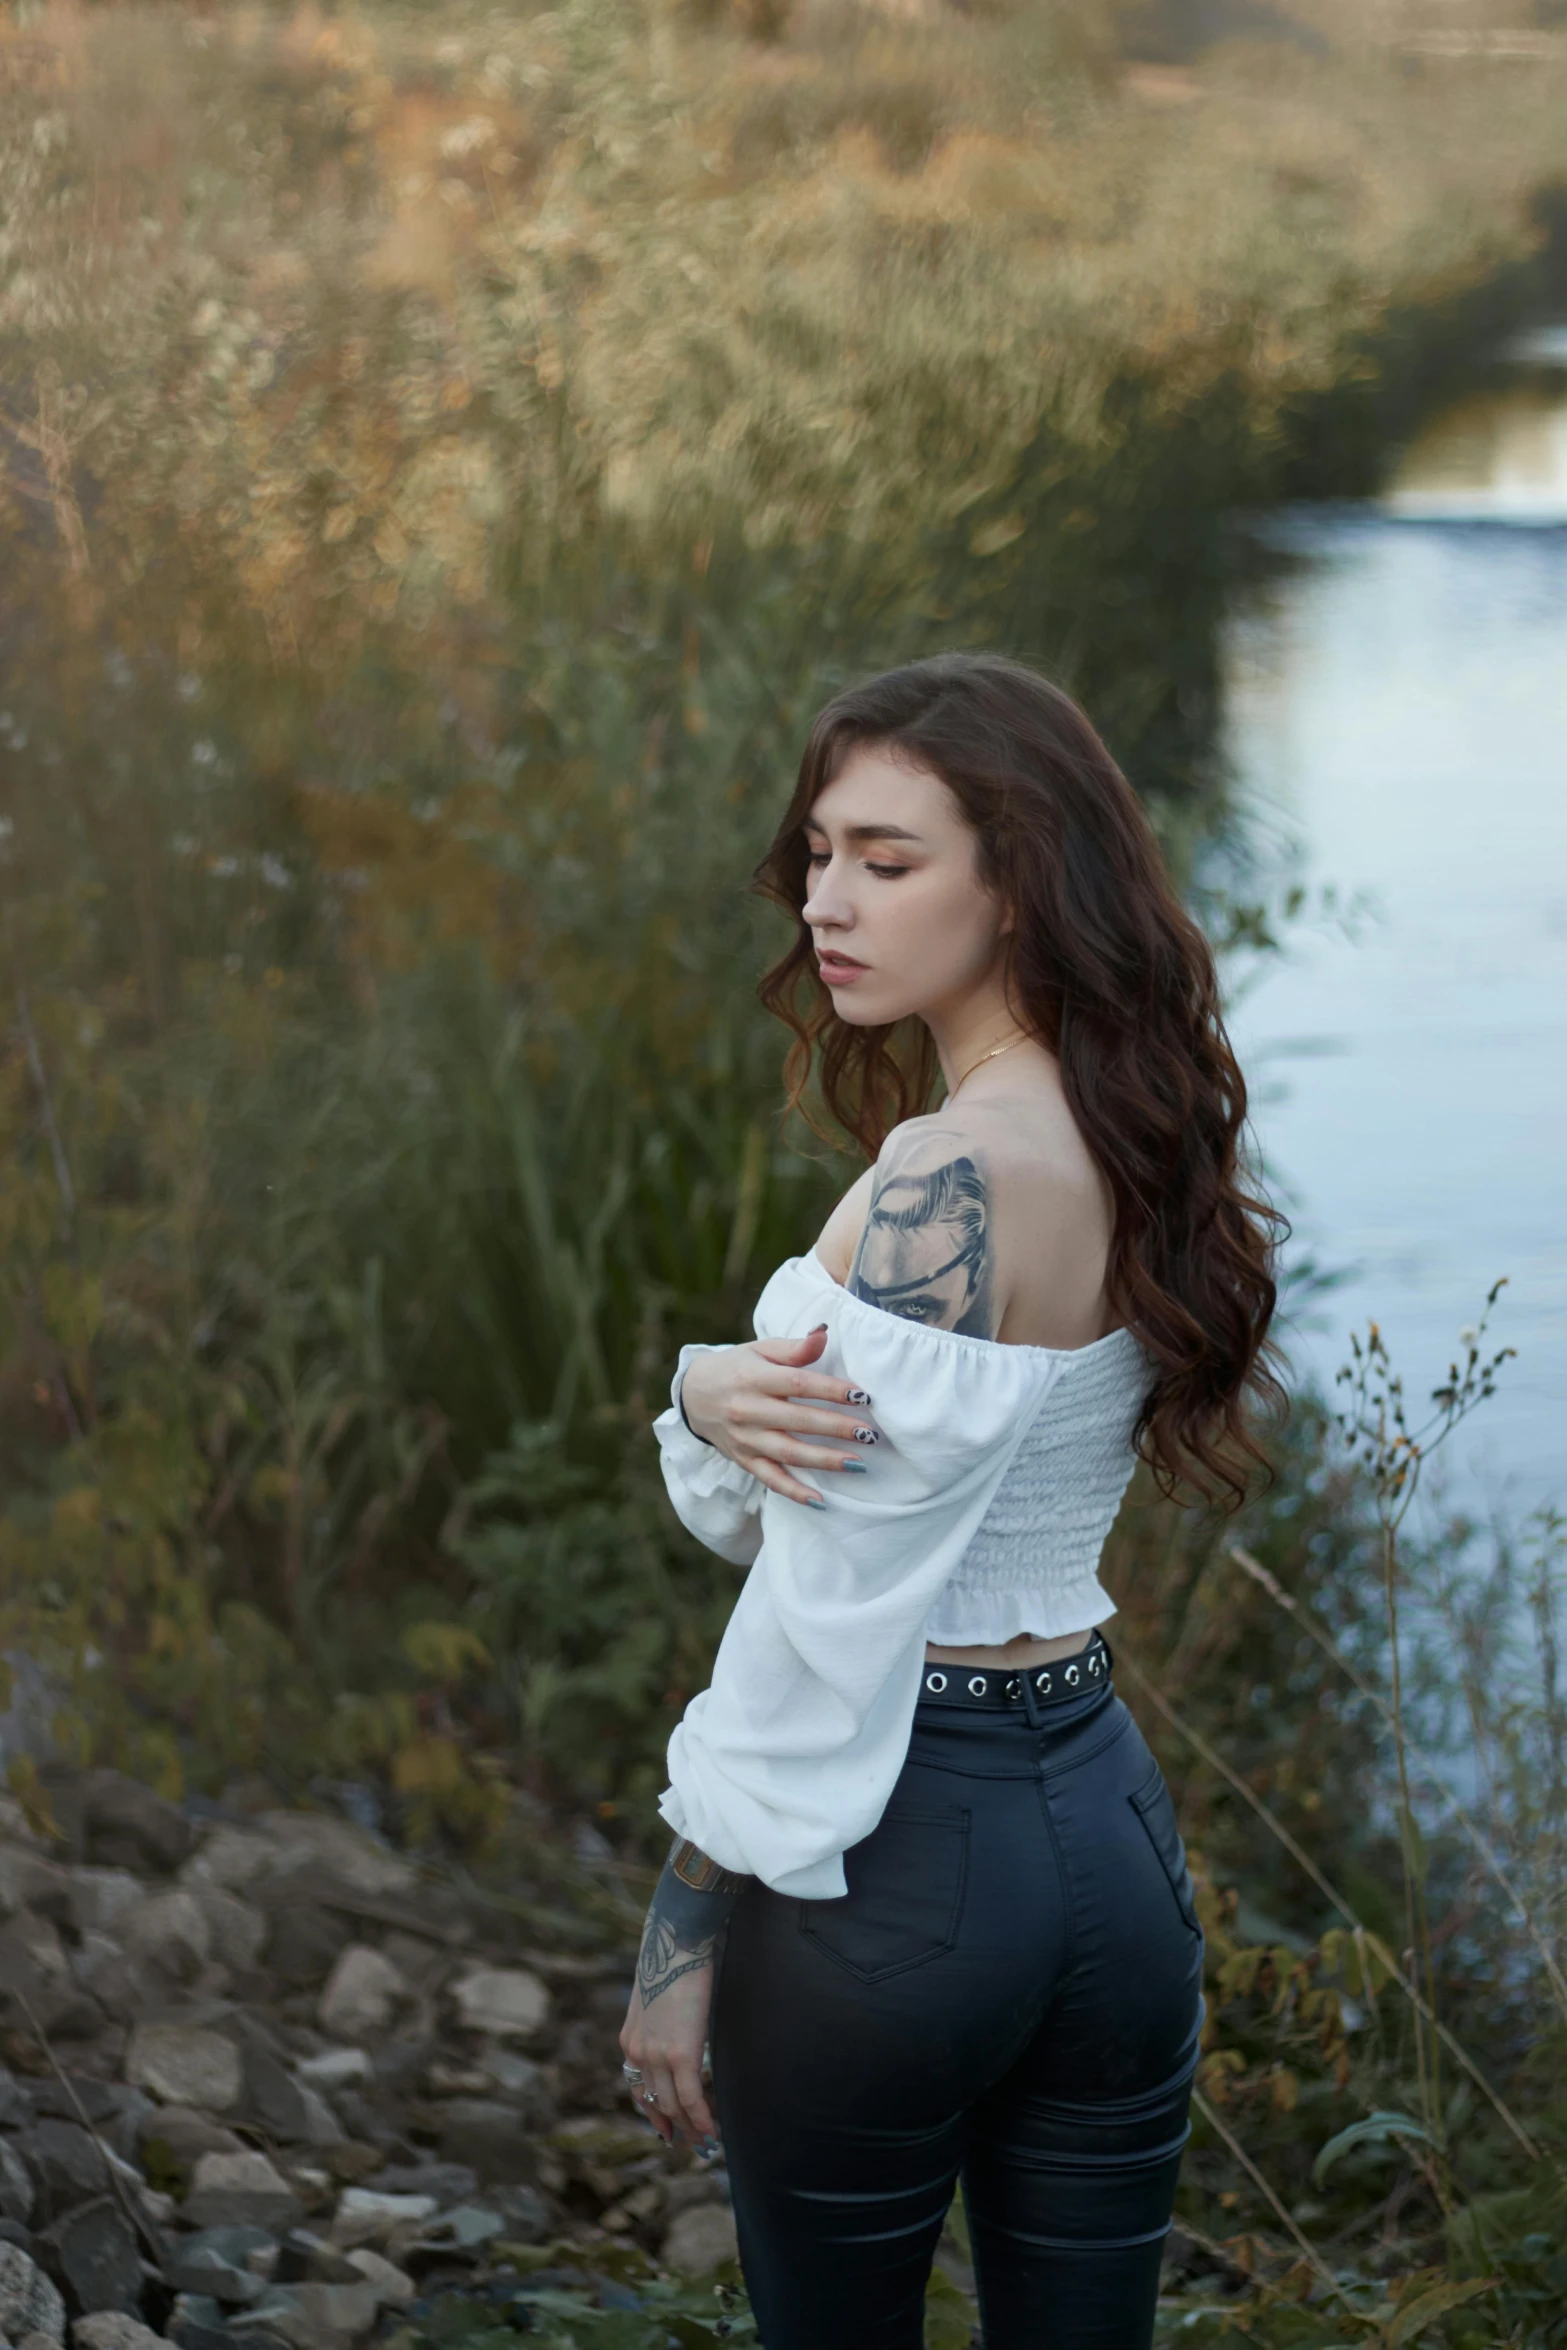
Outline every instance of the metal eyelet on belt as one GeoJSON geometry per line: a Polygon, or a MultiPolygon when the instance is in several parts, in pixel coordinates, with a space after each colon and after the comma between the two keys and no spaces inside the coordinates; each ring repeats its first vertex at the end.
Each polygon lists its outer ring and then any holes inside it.
{"type": "Polygon", "coordinates": [[[1103,1660],[1101,1652],[1095,1651],[1088,1661],[1088,1669],[1091,1677],[1098,1677],[1102,1670],[1103,1660]]]}
{"type": "Polygon", "coordinates": [[[1014,1676],[1007,1681],[1004,1686],[1004,1694],[1008,1700],[1015,1701],[1021,1698],[1022,1692],[1022,1683],[1019,1677],[1014,1676]]]}
{"type": "Polygon", "coordinates": [[[1049,1694],[1053,1686],[1051,1674],[1047,1671],[1042,1671],[1036,1677],[1036,1691],[1041,1694],[1049,1694]]]}
{"type": "Polygon", "coordinates": [[[981,1675],[973,1675],[968,1682],[968,1691],[972,1696],[981,1697],[987,1693],[988,1685],[987,1679],[981,1675]]]}
{"type": "Polygon", "coordinates": [[[926,1674],[925,1685],[928,1692],[935,1694],[941,1694],[946,1690],[948,1683],[946,1674],[938,1671],[933,1671],[926,1674]]]}
{"type": "Polygon", "coordinates": [[[1080,1677],[1079,1668],[1074,1664],[1067,1666],[1064,1677],[1068,1685],[1074,1687],[1078,1684],[1080,1677]]]}

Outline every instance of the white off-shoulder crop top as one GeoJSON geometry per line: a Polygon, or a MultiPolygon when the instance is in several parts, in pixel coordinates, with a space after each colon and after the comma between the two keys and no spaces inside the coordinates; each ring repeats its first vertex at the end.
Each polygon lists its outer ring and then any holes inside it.
{"type": "MultiPolygon", "coordinates": [[[[753,1319],[758,1337],[797,1338],[826,1322],[828,1343],[815,1368],[865,1390],[881,1437],[862,1476],[825,1476],[821,1511],[783,1498],[692,1434],[674,1405],[655,1422],[666,1485],[683,1524],[719,1555],[751,1568],[722,1641],[709,1689],[691,1701],[670,1742],[663,1818],[723,1865],[802,1899],[844,1895],[843,1853],[877,1825],[906,1754],[927,1644],[994,1646],[1024,1632],[1047,1639],[1087,1630],[1114,1610],[1096,1575],[1101,1550],[1134,1465],[1132,1438],[1153,1373],[1139,1342],[1125,1329],[1076,1351],[1001,1344],[908,1321],[845,1291],[814,1254],[786,1261],[763,1290],[753,1319]]],[[[673,1394],[694,1352],[683,1349],[673,1394]]]]}

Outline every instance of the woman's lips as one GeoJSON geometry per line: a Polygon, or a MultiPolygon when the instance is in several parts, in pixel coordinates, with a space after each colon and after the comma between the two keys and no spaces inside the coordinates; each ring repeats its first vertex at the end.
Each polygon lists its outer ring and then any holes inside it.
{"type": "Polygon", "coordinates": [[[830,954],[823,954],[818,957],[820,975],[828,985],[845,984],[862,975],[867,967],[851,959],[830,954]]]}

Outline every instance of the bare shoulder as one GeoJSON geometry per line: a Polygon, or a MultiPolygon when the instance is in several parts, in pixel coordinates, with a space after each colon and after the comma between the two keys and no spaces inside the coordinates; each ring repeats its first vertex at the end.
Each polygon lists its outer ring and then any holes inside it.
{"type": "Polygon", "coordinates": [[[1021,1093],[955,1105],[907,1122],[888,1136],[874,1170],[861,1233],[846,1282],[852,1293],[905,1318],[969,1335],[1047,1346],[1075,1346],[1103,1333],[1104,1277],[1111,1219],[1108,1189],[1064,1103],[1021,1093]]]}
{"type": "Polygon", "coordinates": [[[847,1284],[852,1293],[892,1313],[931,1326],[989,1338],[996,1335],[1002,1308],[995,1279],[987,1141],[971,1120],[945,1111],[905,1122],[886,1139],[876,1165],[864,1225],[847,1284]]]}
{"type": "Polygon", "coordinates": [[[940,1117],[924,1116],[907,1121],[887,1136],[877,1159],[840,1198],[816,1239],[815,1253],[831,1276],[841,1285],[848,1287],[879,1184],[895,1169],[913,1166],[921,1155],[938,1159],[948,1140],[939,1133],[940,1117]]]}

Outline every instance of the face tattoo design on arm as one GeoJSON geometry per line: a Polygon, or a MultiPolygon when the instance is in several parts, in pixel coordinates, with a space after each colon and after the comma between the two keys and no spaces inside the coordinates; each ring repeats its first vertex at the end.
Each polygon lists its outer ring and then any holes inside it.
{"type": "Polygon", "coordinates": [[[647,1914],[637,1965],[637,1982],[644,2010],[683,1976],[709,1963],[742,1882],[736,1875],[722,1869],[688,1840],[677,1842],[666,1861],[647,1914]]]}
{"type": "Polygon", "coordinates": [[[879,1174],[865,1228],[848,1283],[851,1294],[901,1317],[966,1335],[993,1338],[991,1248],[987,1192],[981,1170],[964,1145],[937,1131],[916,1134],[899,1146],[879,1174]]]}

